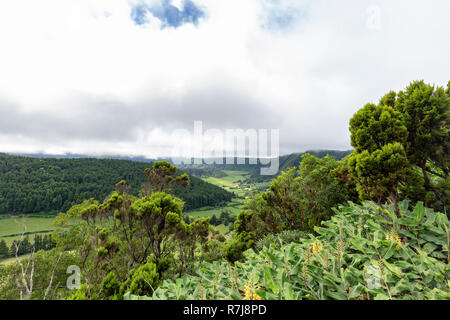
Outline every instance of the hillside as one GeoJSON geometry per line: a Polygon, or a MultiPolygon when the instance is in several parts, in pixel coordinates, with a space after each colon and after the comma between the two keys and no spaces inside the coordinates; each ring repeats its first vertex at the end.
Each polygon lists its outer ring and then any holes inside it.
{"type": "MultiPolygon", "coordinates": [[[[214,164],[210,165],[206,164],[198,165],[183,165],[179,166],[186,172],[199,177],[208,176],[220,176],[222,170],[249,171],[249,176],[247,179],[247,183],[267,182],[273,179],[276,176],[264,176],[260,174],[261,167],[265,167],[268,165],[261,165],[259,162],[255,165],[249,164],[249,159],[245,158],[245,164],[236,164],[236,159],[234,164],[214,164]]],[[[344,151],[334,150],[311,150],[303,153],[295,153],[284,155],[279,157],[279,169],[277,175],[283,171],[285,171],[294,166],[298,167],[302,159],[302,155],[307,153],[322,159],[328,154],[337,160],[340,160],[351,153],[351,150],[344,151]]]]}
{"type": "MultiPolygon", "coordinates": [[[[124,180],[131,186],[133,194],[138,195],[142,184],[146,178],[143,170],[149,167],[149,163],[137,162],[125,160],[83,158],[75,159],[33,158],[0,154],[0,214],[12,214],[46,212],[66,211],[73,205],[81,202],[86,199],[91,198],[102,200],[114,189],[114,185],[120,180],[124,180]]],[[[231,200],[232,194],[218,187],[191,176],[191,182],[187,189],[176,188],[173,193],[185,201],[185,209],[189,210],[208,205],[212,206],[231,200]]]]}

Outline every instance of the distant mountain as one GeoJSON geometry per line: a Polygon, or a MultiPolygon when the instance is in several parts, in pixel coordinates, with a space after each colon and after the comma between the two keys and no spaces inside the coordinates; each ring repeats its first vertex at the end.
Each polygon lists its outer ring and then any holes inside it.
{"type": "MultiPolygon", "coordinates": [[[[150,159],[143,156],[132,156],[110,155],[97,155],[75,154],[69,153],[61,155],[50,154],[38,153],[8,153],[10,155],[26,157],[38,158],[47,159],[75,159],[84,158],[105,159],[128,160],[132,161],[141,162],[152,162],[160,159],[150,159]]],[[[7,153],[2,153],[5,155],[7,153]]]]}
{"type": "MultiPolygon", "coordinates": [[[[113,191],[117,182],[124,180],[131,186],[133,194],[137,195],[146,179],[144,170],[150,166],[150,162],[142,162],[126,160],[85,158],[62,158],[45,157],[37,158],[0,154],[0,214],[11,214],[66,211],[73,205],[81,202],[86,199],[92,198],[103,200],[109,193],[113,191]]],[[[231,200],[232,193],[198,178],[191,176],[188,188],[175,188],[173,193],[185,201],[184,209],[189,210],[205,206],[215,206],[231,200]]]]}
{"type": "Polygon", "coordinates": [[[350,154],[351,150],[342,151],[336,150],[312,150],[302,153],[296,153],[285,155],[279,157],[279,170],[275,175],[269,176],[265,176],[260,174],[261,167],[268,167],[268,165],[264,165],[257,161],[257,164],[250,164],[250,158],[234,158],[234,164],[226,164],[225,159],[222,159],[223,164],[217,164],[221,158],[213,158],[209,159],[209,163],[216,162],[212,164],[204,163],[200,165],[180,165],[179,167],[187,172],[197,176],[201,176],[205,174],[210,175],[215,175],[210,169],[223,170],[243,170],[250,171],[250,177],[247,179],[251,182],[255,182],[270,181],[280,173],[287,170],[292,167],[298,167],[302,159],[302,155],[308,153],[317,157],[322,158],[329,154],[337,160],[339,160],[350,154]],[[238,159],[244,164],[237,164],[238,159]]]}

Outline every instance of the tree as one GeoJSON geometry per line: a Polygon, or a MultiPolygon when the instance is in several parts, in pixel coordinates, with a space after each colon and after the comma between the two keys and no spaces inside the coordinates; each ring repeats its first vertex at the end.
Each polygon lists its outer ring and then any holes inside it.
{"type": "Polygon", "coordinates": [[[355,149],[348,161],[354,179],[361,199],[374,199],[380,206],[389,196],[393,204],[395,212],[399,215],[399,210],[397,206],[399,185],[405,181],[408,175],[410,166],[403,147],[406,142],[408,132],[402,114],[391,106],[396,95],[390,92],[381,99],[379,105],[368,104],[357,112],[350,120],[351,143],[355,149]]]}
{"type": "Polygon", "coordinates": [[[222,210],[220,215],[218,219],[219,225],[220,223],[226,225],[229,223],[229,222],[231,218],[231,214],[229,210],[225,209],[223,210],[222,210]]]}
{"type": "MultiPolygon", "coordinates": [[[[408,135],[408,130],[404,124],[402,114],[390,106],[382,104],[377,105],[371,104],[367,104],[353,116],[350,121],[351,144],[355,149],[356,154],[364,151],[373,152],[378,149],[380,149],[386,144],[398,142],[404,144],[408,135]]],[[[386,96],[381,99],[381,101],[386,101],[386,96]]]]}
{"type": "Polygon", "coordinates": [[[396,214],[399,214],[397,203],[398,201],[398,191],[399,184],[406,181],[410,172],[409,163],[402,145],[398,142],[393,144],[388,144],[377,150],[371,153],[366,150],[360,153],[356,153],[349,159],[349,163],[353,170],[358,182],[357,188],[362,199],[375,199],[380,206],[386,198],[390,197],[396,214]]]}
{"type": "Polygon", "coordinates": [[[4,239],[3,238],[0,242],[0,258],[6,258],[10,257],[10,253],[8,248],[4,239]]]}
{"type": "MultiPolygon", "coordinates": [[[[176,181],[168,177],[175,172],[170,166],[157,167],[150,175],[154,184],[138,198],[129,194],[130,189],[124,180],[116,184],[116,191],[111,193],[102,203],[92,198],[74,206],[67,212],[59,215],[56,225],[67,228],[55,231],[55,237],[59,248],[74,249],[78,253],[86,282],[86,286],[73,297],[92,298],[103,296],[121,298],[123,286],[118,292],[117,283],[130,283],[128,289],[136,288],[137,293],[143,288],[150,293],[150,287],[145,284],[145,276],[136,278],[138,268],[149,263],[156,267],[157,279],[163,279],[167,275],[171,275],[193,269],[194,263],[202,256],[195,252],[198,246],[206,247],[206,242],[215,237],[210,232],[209,218],[198,219],[186,224],[182,213],[183,205],[182,200],[169,194],[168,181],[176,181]]],[[[159,282],[155,282],[150,285],[155,286],[159,282]]],[[[147,268],[141,268],[142,273],[147,268]]],[[[155,274],[152,270],[149,274],[155,274]]]]}
{"type": "Polygon", "coordinates": [[[422,172],[426,188],[434,193],[437,199],[444,200],[444,191],[438,190],[429,177],[430,174],[447,180],[449,176],[450,158],[450,97],[449,93],[450,81],[446,91],[441,87],[437,87],[424,83],[424,81],[414,81],[404,91],[400,91],[395,102],[395,108],[403,114],[404,122],[408,132],[407,138],[404,144],[409,161],[420,168],[422,172]]]}
{"type": "Polygon", "coordinates": [[[215,214],[211,217],[210,222],[210,224],[216,226],[220,223],[219,222],[215,214]]]}
{"type": "Polygon", "coordinates": [[[130,276],[127,280],[121,287],[121,293],[122,295],[128,292],[135,295],[146,295],[151,296],[154,290],[159,284],[159,276],[156,265],[151,262],[149,262],[143,265],[142,265],[136,269],[132,270],[130,276]]]}
{"type": "Polygon", "coordinates": [[[148,195],[153,192],[171,192],[171,187],[178,185],[185,187],[189,184],[189,176],[185,173],[176,177],[175,176],[176,171],[177,173],[177,168],[166,161],[158,161],[153,163],[152,169],[149,168],[145,169],[145,174],[149,180],[143,185],[144,194],[148,195]]]}
{"type": "Polygon", "coordinates": [[[336,172],[342,167],[342,163],[337,161],[332,157],[328,155],[321,159],[305,153],[302,158],[299,169],[293,167],[283,172],[271,182],[269,191],[265,192],[256,196],[246,204],[247,208],[240,212],[234,225],[235,238],[225,245],[225,255],[229,261],[235,261],[241,258],[244,250],[254,246],[257,241],[269,234],[278,234],[285,231],[294,230],[311,231],[323,221],[329,219],[333,213],[333,208],[345,201],[351,199],[353,194],[352,185],[348,185],[336,172]]]}
{"type": "Polygon", "coordinates": [[[333,214],[333,208],[349,200],[355,200],[354,193],[354,185],[341,181],[336,173],[342,165],[343,161],[336,161],[332,156],[328,155],[322,158],[319,158],[309,154],[304,154],[298,170],[301,207],[303,226],[301,229],[306,231],[313,230],[314,226],[320,225],[321,221],[328,220],[333,214]]]}

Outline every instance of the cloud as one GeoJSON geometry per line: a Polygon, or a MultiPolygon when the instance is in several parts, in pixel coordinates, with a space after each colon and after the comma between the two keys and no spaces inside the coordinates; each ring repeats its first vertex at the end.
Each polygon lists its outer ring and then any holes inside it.
{"type": "Polygon", "coordinates": [[[307,19],[308,7],[310,1],[294,0],[261,0],[262,10],[263,11],[261,19],[262,20],[261,27],[268,30],[275,31],[285,31],[297,27],[301,24],[305,23],[307,19]]]}
{"type": "Polygon", "coordinates": [[[179,1],[169,0],[161,0],[159,1],[151,1],[151,3],[141,2],[132,6],[131,15],[132,20],[138,25],[144,25],[150,22],[151,18],[156,18],[160,20],[162,29],[170,27],[177,28],[187,23],[197,25],[201,19],[205,17],[205,12],[191,0],[183,0],[179,1]]]}
{"type": "Polygon", "coordinates": [[[202,120],[205,128],[280,129],[280,151],[284,153],[323,148],[350,149],[348,121],[357,110],[368,102],[376,102],[386,91],[403,89],[410,81],[421,79],[439,85],[447,85],[450,67],[447,61],[450,54],[450,43],[444,40],[450,29],[450,22],[447,17],[450,5],[447,0],[438,0],[428,3],[416,0],[348,0],[345,6],[340,2],[320,0],[309,1],[279,0],[193,0],[189,1],[129,0],[5,0],[0,2],[0,39],[2,46],[0,57],[0,152],[92,153],[165,155],[171,142],[171,131],[180,128],[192,130],[194,120],[202,120]],[[379,6],[379,28],[368,28],[368,6],[379,6]]]}

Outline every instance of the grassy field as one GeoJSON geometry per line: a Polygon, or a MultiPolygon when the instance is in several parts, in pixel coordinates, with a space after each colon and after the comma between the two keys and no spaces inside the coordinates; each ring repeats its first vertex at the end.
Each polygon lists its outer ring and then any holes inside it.
{"type": "MultiPolygon", "coordinates": [[[[26,218],[16,217],[9,217],[0,219],[0,239],[4,239],[8,246],[11,245],[12,241],[20,238],[21,233],[25,230],[29,233],[44,233],[51,232],[57,228],[53,226],[54,218],[48,217],[50,218],[27,217],[26,218]],[[27,227],[24,230],[24,224],[27,227]]],[[[34,234],[29,234],[31,240],[34,234]]]]}
{"type": "Polygon", "coordinates": [[[230,211],[232,215],[237,215],[243,207],[245,199],[251,198],[254,194],[266,189],[270,186],[268,182],[258,183],[251,185],[244,183],[245,177],[250,173],[246,171],[222,170],[227,175],[219,178],[217,177],[208,177],[203,180],[216,185],[236,194],[237,195],[227,206],[221,207],[205,207],[190,211],[185,213],[192,217],[205,217],[215,215],[219,217],[222,211],[226,210],[230,211]]]}
{"type": "Polygon", "coordinates": [[[235,198],[226,206],[222,207],[204,207],[191,211],[186,212],[185,214],[191,217],[206,217],[211,216],[215,214],[218,217],[221,213],[223,210],[227,210],[231,212],[232,215],[237,215],[241,209],[243,204],[243,199],[235,198]]]}
{"type": "Polygon", "coordinates": [[[227,226],[223,224],[219,225],[216,228],[223,234],[227,234],[230,230],[229,226],[227,226]]]}
{"type": "MultiPolygon", "coordinates": [[[[15,257],[13,258],[9,258],[1,260],[0,261],[0,265],[6,265],[11,264],[16,262],[16,258],[15,257]]],[[[27,254],[19,257],[19,258],[22,263],[24,259],[25,260],[32,254],[27,254]]]]}
{"type": "Polygon", "coordinates": [[[251,188],[245,186],[240,183],[240,181],[244,181],[246,176],[250,173],[248,171],[244,171],[223,170],[226,176],[218,178],[219,177],[210,177],[203,179],[210,183],[221,187],[229,191],[234,193],[239,196],[245,196],[247,192],[251,190],[251,188]]]}
{"type": "MultiPolygon", "coordinates": [[[[223,210],[228,210],[232,215],[237,216],[243,206],[245,199],[251,197],[256,192],[268,187],[268,183],[258,183],[251,185],[243,183],[249,172],[244,171],[223,170],[226,176],[218,178],[216,177],[210,177],[203,179],[206,181],[221,187],[238,195],[229,203],[223,207],[205,207],[184,213],[192,217],[206,217],[214,215],[219,216],[223,210]]],[[[0,218],[0,239],[4,239],[9,247],[14,240],[20,239],[20,235],[24,230],[24,224],[26,227],[26,231],[31,240],[35,233],[47,233],[55,230],[54,222],[54,218],[49,217],[7,217],[5,218],[0,218]]],[[[223,225],[219,227],[225,232],[229,231],[229,227],[223,225]]]]}

